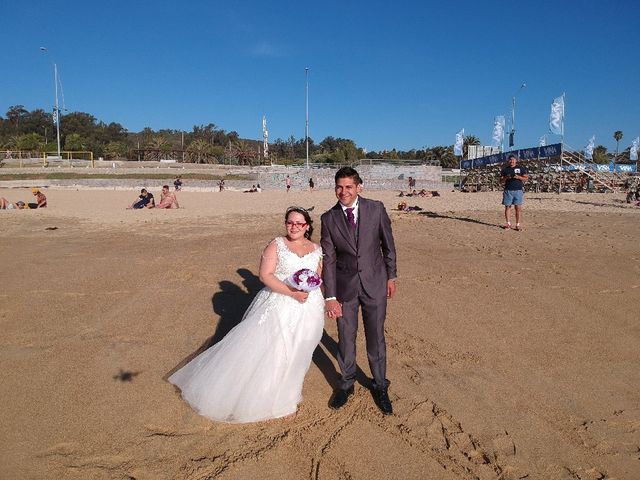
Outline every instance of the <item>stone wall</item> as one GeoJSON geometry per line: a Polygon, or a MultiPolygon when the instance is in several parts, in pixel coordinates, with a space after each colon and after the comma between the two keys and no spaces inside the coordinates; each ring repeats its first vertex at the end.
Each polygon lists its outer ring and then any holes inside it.
{"type": "MultiPolygon", "coordinates": [[[[408,190],[408,176],[416,178],[416,189],[422,189],[435,190],[444,188],[442,181],[442,168],[438,166],[416,165],[401,166],[385,164],[377,164],[375,165],[361,165],[356,168],[362,179],[366,189],[379,190],[408,190]]],[[[285,189],[287,174],[291,178],[292,188],[297,189],[308,188],[309,179],[312,178],[317,189],[334,189],[334,177],[337,170],[335,167],[312,167],[308,169],[300,167],[275,167],[266,167],[258,172],[258,181],[263,189],[285,189]]]]}

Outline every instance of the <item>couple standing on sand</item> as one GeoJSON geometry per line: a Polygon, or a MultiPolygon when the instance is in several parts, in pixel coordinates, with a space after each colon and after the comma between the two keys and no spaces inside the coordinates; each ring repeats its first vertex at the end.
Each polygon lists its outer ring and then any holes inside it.
{"type": "Polygon", "coordinates": [[[346,166],[335,174],[335,192],[339,202],[322,216],[321,245],[312,242],[313,223],[308,211],[300,207],[290,207],[285,214],[286,236],[274,239],[263,251],[260,267],[260,279],[265,285],[246,312],[242,321],[219,342],[196,357],[169,377],[169,381],[181,389],[183,398],[200,414],[214,420],[231,423],[245,423],[284,417],[294,414],[301,399],[303,381],[323,332],[324,314],[337,321],[339,338],[337,359],[341,372],[341,379],[329,403],[331,408],[338,409],[344,406],[353,393],[356,376],[356,338],[359,307],[362,313],[369,364],[373,378],[371,387],[375,403],[386,416],[392,414],[392,405],[388,395],[389,382],[386,378],[386,350],[384,332],[387,302],[395,293],[396,255],[390,220],[382,203],[361,197],[362,181],[356,170],[346,166]],[[324,299],[320,288],[306,292],[291,287],[287,280],[300,269],[309,269],[323,276],[324,299]]]}

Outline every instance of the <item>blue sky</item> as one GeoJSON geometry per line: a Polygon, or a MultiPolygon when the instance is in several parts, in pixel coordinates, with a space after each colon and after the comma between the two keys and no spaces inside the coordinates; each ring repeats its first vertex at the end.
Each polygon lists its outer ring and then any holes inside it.
{"type": "Polygon", "coordinates": [[[3,38],[0,53],[0,111],[3,116],[11,104],[50,110],[53,104],[52,60],[59,65],[67,110],[88,112],[104,122],[118,122],[131,131],[166,128],[190,130],[194,125],[213,123],[244,138],[261,138],[261,115],[267,115],[270,138],[304,137],[305,111],[305,67],[309,67],[310,137],[318,142],[328,135],[349,138],[368,150],[404,149],[453,144],[456,132],[462,128],[490,145],[494,116],[511,114],[511,98],[516,93],[516,142],[519,147],[537,146],[539,137],[548,132],[549,107],[554,97],[566,92],[565,142],[580,149],[596,134],[596,143],[615,149],[614,130],[624,131],[621,150],[640,134],[640,17],[638,6],[630,0],[488,1],[433,2],[429,1],[244,1],[232,2],[210,1],[19,1],[7,0],[0,7],[3,38]],[[49,54],[40,53],[40,46],[47,46],[49,54]]]}

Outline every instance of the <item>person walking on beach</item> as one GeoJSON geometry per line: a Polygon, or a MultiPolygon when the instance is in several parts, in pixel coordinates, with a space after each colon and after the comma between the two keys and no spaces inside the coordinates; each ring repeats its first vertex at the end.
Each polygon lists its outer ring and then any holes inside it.
{"type": "Polygon", "coordinates": [[[311,192],[313,192],[315,185],[313,179],[314,178],[310,178],[308,184],[309,184],[309,188],[311,192]]]}
{"type": "Polygon", "coordinates": [[[289,175],[287,175],[285,180],[286,186],[286,192],[289,193],[291,186],[291,179],[289,175]]]}
{"type": "Polygon", "coordinates": [[[500,183],[504,185],[502,205],[505,207],[504,212],[505,220],[504,229],[511,229],[511,207],[515,206],[516,225],[514,230],[521,231],[522,229],[521,221],[522,217],[522,206],[524,202],[524,184],[528,179],[528,173],[525,167],[517,164],[518,159],[515,154],[508,155],[508,165],[501,170],[500,183]]]}
{"type": "Polygon", "coordinates": [[[369,365],[373,376],[372,391],[376,404],[386,416],[394,413],[388,394],[389,381],[386,377],[386,350],[384,326],[388,298],[392,298],[396,290],[396,250],[389,217],[382,202],[361,198],[362,181],[357,171],[350,167],[343,167],[335,175],[335,194],[339,202],[321,216],[321,244],[324,255],[323,274],[325,289],[325,308],[329,317],[337,319],[339,340],[337,360],[341,371],[341,381],[330,401],[330,408],[338,409],[345,405],[353,393],[357,367],[356,362],[356,337],[358,325],[358,309],[362,309],[362,314],[369,365]]]}
{"type": "Polygon", "coordinates": [[[320,276],[323,255],[320,246],[312,241],[313,223],[308,211],[301,207],[291,206],[286,211],[284,221],[286,235],[277,237],[268,244],[262,253],[259,276],[265,287],[257,295],[244,315],[243,320],[219,342],[196,357],[169,377],[168,381],[181,389],[182,396],[198,414],[220,422],[235,423],[255,422],[294,415],[301,400],[304,377],[310,366],[313,354],[322,337],[325,318],[323,296],[320,287],[320,276]]]}

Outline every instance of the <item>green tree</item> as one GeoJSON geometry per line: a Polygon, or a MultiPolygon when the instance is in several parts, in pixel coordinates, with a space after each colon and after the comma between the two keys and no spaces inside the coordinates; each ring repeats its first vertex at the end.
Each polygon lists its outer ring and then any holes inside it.
{"type": "Polygon", "coordinates": [[[146,145],[146,149],[147,148],[155,150],[159,150],[162,152],[166,152],[171,150],[171,144],[167,140],[164,135],[153,135],[146,145]]]}
{"type": "Polygon", "coordinates": [[[72,133],[65,136],[64,149],[70,151],[80,151],[87,150],[87,142],[83,139],[81,135],[77,133],[72,133]]]}
{"type": "Polygon", "coordinates": [[[436,146],[429,149],[431,150],[430,159],[439,161],[441,166],[447,168],[458,168],[459,164],[458,160],[453,153],[453,146],[444,147],[442,146],[436,146]]]}
{"type": "Polygon", "coordinates": [[[616,157],[618,156],[619,148],[619,142],[623,137],[623,132],[618,130],[614,132],[613,136],[616,141],[616,157]]]}
{"type": "Polygon", "coordinates": [[[16,141],[16,147],[18,150],[33,151],[40,151],[44,141],[43,137],[36,133],[29,133],[19,136],[16,141]]]}
{"type": "Polygon", "coordinates": [[[7,119],[12,122],[15,122],[21,118],[25,117],[29,113],[24,107],[24,105],[15,105],[8,108],[6,115],[7,119]]]}
{"type": "Polygon", "coordinates": [[[105,157],[108,159],[116,159],[125,158],[128,151],[127,145],[123,142],[111,141],[105,146],[104,151],[105,157]]]}
{"type": "Polygon", "coordinates": [[[599,145],[594,148],[593,155],[593,159],[594,163],[603,164],[609,163],[609,159],[607,153],[607,149],[604,145],[599,145]]]}
{"type": "Polygon", "coordinates": [[[197,163],[212,163],[212,147],[206,140],[202,139],[197,139],[190,143],[187,149],[187,158],[190,162],[197,163]]]}

